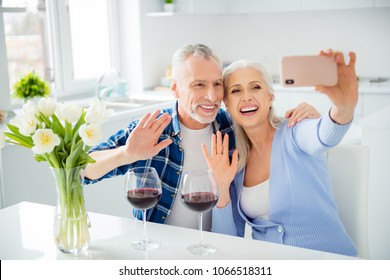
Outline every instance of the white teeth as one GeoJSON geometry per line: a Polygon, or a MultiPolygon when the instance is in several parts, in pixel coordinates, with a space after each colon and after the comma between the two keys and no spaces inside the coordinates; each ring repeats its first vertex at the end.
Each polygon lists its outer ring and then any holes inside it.
{"type": "Polygon", "coordinates": [[[239,111],[244,112],[253,111],[258,109],[258,107],[254,106],[249,107],[243,108],[239,111]]]}
{"type": "Polygon", "coordinates": [[[202,108],[207,109],[213,109],[214,107],[214,105],[201,105],[202,108]]]}

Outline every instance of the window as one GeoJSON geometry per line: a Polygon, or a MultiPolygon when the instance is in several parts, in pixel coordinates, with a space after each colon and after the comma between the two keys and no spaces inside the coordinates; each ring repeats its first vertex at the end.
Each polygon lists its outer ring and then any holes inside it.
{"type": "MultiPolygon", "coordinates": [[[[6,53],[1,54],[3,58],[1,61],[4,67],[1,78],[8,77],[8,84],[1,87],[6,92],[12,92],[12,85],[20,78],[32,70],[44,79],[46,70],[50,68],[47,46],[48,46],[47,35],[46,13],[44,0],[3,0],[1,4],[0,17],[0,27],[4,33],[1,39],[5,47],[6,53]],[[7,61],[3,62],[4,58],[7,61]]],[[[1,101],[6,102],[5,100],[0,97],[1,101]]]]}
{"type": "Polygon", "coordinates": [[[91,4],[90,0],[69,0],[69,9],[70,31],[73,68],[73,78],[78,79],[93,78],[104,73],[104,71],[110,68],[110,54],[107,5],[104,0],[93,1],[93,9],[94,13],[90,13],[91,8],[91,4]]]}
{"type": "Polygon", "coordinates": [[[31,0],[0,0],[0,75],[1,81],[8,80],[7,86],[0,82],[0,109],[7,108],[6,103],[14,102],[10,96],[5,96],[7,92],[11,93],[12,85],[22,76],[32,69],[40,76],[51,82],[53,94],[60,98],[80,94],[94,92],[98,78],[112,68],[118,69],[118,60],[113,51],[117,48],[115,32],[117,28],[110,19],[116,19],[115,14],[116,1],[102,0],[69,0],[65,1],[31,0]]]}
{"type": "Polygon", "coordinates": [[[49,1],[53,5],[49,11],[53,37],[53,42],[55,77],[56,83],[58,90],[58,96],[79,94],[94,91],[99,77],[111,68],[116,68],[113,52],[115,44],[114,30],[116,30],[109,18],[115,18],[113,15],[115,1],[99,0],[69,0],[67,1],[49,1]]]}

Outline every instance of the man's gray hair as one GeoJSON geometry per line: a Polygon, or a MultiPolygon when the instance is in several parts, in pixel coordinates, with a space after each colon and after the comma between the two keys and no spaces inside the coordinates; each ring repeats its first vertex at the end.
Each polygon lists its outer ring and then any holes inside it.
{"type": "Polygon", "coordinates": [[[216,60],[220,64],[220,60],[216,54],[214,53],[212,49],[205,45],[201,44],[188,44],[179,48],[174,54],[171,61],[171,71],[172,79],[176,79],[180,77],[180,76],[183,71],[184,64],[186,60],[189,56],[196,56],[201,57],[207,59],[212,58],[216,60]]]}

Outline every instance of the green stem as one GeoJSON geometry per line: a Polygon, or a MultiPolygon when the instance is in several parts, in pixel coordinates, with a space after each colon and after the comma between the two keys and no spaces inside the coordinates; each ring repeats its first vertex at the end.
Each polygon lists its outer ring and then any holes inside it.
{"type": "Polygon", "coordinates": [[[85,209],[83,192],[82,187],[82,175],[81,177],[82,168],[59,168],[58,169],[52,168],[53,172],[55,175],[58,191],[58,212],[56,234],[56,240],[58,245],[66,251],[75,250],[84,246],[89,243],[88,221],[85,209]]]}

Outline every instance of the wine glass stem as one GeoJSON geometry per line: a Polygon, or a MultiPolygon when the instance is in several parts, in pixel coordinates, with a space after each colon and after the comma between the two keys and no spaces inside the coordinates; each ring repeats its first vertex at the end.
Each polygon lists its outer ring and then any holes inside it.
{"type": "Polygon", "coordinates": [[[198,243],[203,244],[203,238],[202,223],[203,225],[202,220],[202,213],[200,213],[198,217],[199,226],[200,234],[200,242],[198,243]]]}
{"type": "Polygon", "coordinates": [[[146,241],[148,240],[146,228],[146,210],[144,210],[146,209],[142,210],[143,221],[144,233],[144,240],[146,241]]]}

